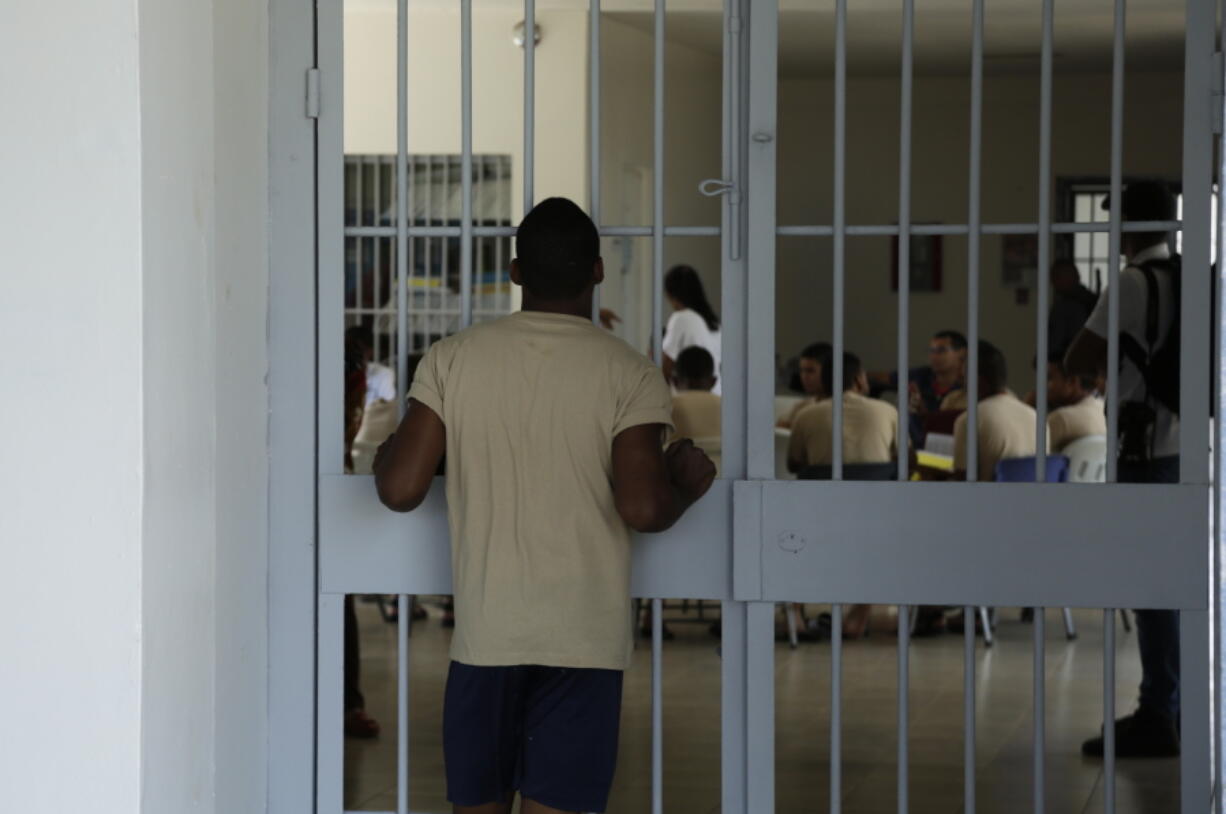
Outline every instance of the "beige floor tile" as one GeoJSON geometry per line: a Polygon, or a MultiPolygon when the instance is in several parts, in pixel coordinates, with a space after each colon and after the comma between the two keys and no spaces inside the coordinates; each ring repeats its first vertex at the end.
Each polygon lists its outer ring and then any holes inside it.
{"type": "MultiPolygon", "coordinates": [[[[1033,663],[1032,626],[1018,622],[1015,608],[1001,612],[996,647],[976,649],[976,792],[981,814],[1031,812],[1033,663]]],[[[665,646],[665,808],[678,814],[710,814],[720,806],[720,658],[705,624],[672,624],[676,639],[665,646]]],[[[1054,814],[1101,810],[1101,764],[1081,758],[1079,744],[1101,724],[1102,616],[1096,612],[1076,612],[1080,638],[1066,642],[1057,612],[1048,613],[1045,663],[1048,811],[1054,814]]],[[[868,640],[845,643],[843,684],[843,811],[847,814],[882,814],[897,810],[897,643],[894,635],[876,631],[868,640]]],[[[963,637],[949,634],[912,643],[909,704],[910,797],[914,814],[960,812],[963,800],[963,637]]],[[[795,650],[776,645],[776,763],[777,811],[784,814],[829,811],[830,645],[806,643],[795,650]]],[[[369,711],[384,727],[378,740],[346,742],[346,805],[359,810],[394,810],[396,797],[395,628],[382,622],[374,606],[359,602],[364,693],[369,711]]],[[[414,812],[447,812],[441,748],[441,702],[448,659],[449,633],[440,627],[434,606],[431,620],[413,625],[411,644],[411,804],[414,812]]],[[[618,771],[608,810],[617,814],[639,814],[651,808],[650,651],[643,642],[626,677],[618,771]]],[[[1149,814],[1178,810],[1178,761],[1122,762],[1117,786],[1120,813],[1149,814]]],[[[1134,637],[1120,631],[1117,661],[1119,712],[1130,710],[1139,673],[1134,637]]],[[[888,621],[880,612],[873,625],[880,631],[888,621]]]]}

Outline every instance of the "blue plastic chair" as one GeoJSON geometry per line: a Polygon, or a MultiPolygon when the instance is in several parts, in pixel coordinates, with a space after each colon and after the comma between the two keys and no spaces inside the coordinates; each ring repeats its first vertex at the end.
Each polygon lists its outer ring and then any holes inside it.
{"type": "MultiPolygon", "coordinates": [[[[996,467],[996,481],[1016,483],[1023,482],[1036,482],[1036,457],[1026,457],[999,460],[996,467]]],[[[1067,483],[1070,471],[1070,459],[1063,455],[1048,455],[1046,459],[1046,483],[1067,483]]],[[[1070,641],[1076,637],[1076,631],[1070,608],[1064,608],[1063,613],[1066,636],[1070,641]]],[[[988,625],[985,620],[985,631],[988,625]]]]}
{"type": "MultiPolygon", "coordinates": [[[[1003,459],[996,464],[995,478],[997,482],[1034,482],[1036,478],[1036,458],[1032,456],[1019,458],[1003,459]]],[[[1049,483],[1065,483],[1068,479],[1070,462],[1068,457],[1061,455],[1048,455],[1046,459],[1046,476],[1045,481],[1049,483]]]]}

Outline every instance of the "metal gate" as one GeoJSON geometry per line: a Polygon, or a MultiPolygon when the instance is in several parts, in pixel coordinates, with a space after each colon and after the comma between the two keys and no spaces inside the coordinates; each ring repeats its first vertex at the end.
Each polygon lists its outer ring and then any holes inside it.
{"type": "MultiPolygon", "coordinates": [[[[908,483],[905,459],[897,483],[843,482],[841,445],[835,444],[833,483],[775,481],[774,437],[775,257],[778,236],[818,236],[832,239],[834,380],[842,381],[846,238],[859,235],[896,236],[903,247],[914,234],[960,235],[968,238],[968,392],[976,391],[976,341],[979,335],[979,241],[984,234],[1035,234],[1041,270],[1049,264],[1053,234],[1107,231],[1116,258],[1123,232],[1183,229],[1184,267],[1209,269],[1213,136],[1222,63],[1215,61],[1216,8],[1209,0],[1187,0],[1182,223],[1121,223],[1117,209],[1107,224],[1053,223],[1051,203],[1052,0],[1042,3],[1040,175],[1033,223],[984,223],[980,210],[985,0],[973,0],[968,211],[964,225],[921,226],[911,220],[911,138],[915,1],[903,0],[900,166],[897,224],[850,224],[846,215],[847,0],[835,1],[834,201],[832,223],[780,224],[776,216],[778,0],[725,0],[723,33],[723,160],[705,191],[724,195],[720,223],[679,226],[665,223],[665,0],[654,0],[653,217],[649,224],[610,224],[601,219],[600,204],[600,5],[589,7],[589,208],[603,235],[651,238],[654,285],[651,338],[660,358],[665,237],[720,237],[723,323],[723,478],[673,531],[636,541],[632,591],[654,604],[652,810],[663,812],[660,597],[690,597],[722,602],[722,811],[755,813],[774,810],[774,606],[782,601],[834,602],[830,811],[841,805],[841,603],[922,604],[1103,608],[1105,622],[1104,717],[1115,717],[1113,608],[1169,608],[1182,610],[1182,812],[1203,812],[1212,802],[1209,584],[1210,536],[1209,311],[1193,307],[1212,298],[1208,275],[1185,275],[1183,287],[1181,477],[1174,485],[976,484],[976,435],[970,434],[968,484],[908,483]],[[900,517],[961,517],[958,533],[901,533],[900,517]]],[[[418,225],[401,202],[409,200],[408,0],[398,0],[396,205],[391,225],[344,226],[343,0],[320,0],[318,14],[318,565],[316,811],[327,814],[343,812],[342,665],[344,594],[400,595],[399,808],[408,812],[408,596],[450,593],[450,559],[443,489],[436,486],[424,507],[403,517],[381,509],[370,478],[342,473],[344,238],[361,234],[395,241],[396,279],[407,280],[410,240],[438,236],[460,241],[460,323],[473,320],[473,240],[513,235],[513,228],[477,224],[473,216],[472,0],[460,0],[461,214],[458,224],[418,225]]],[[[1115,0],[1111,196],[1119,201],[1124,113],[1124,1],[1115,0]]],[[[1039,612],[1034,625],[1034,806],[1044,808],[1044,623],[1039,612]]],[[[898,648],[899,698],[898,811],[908,811],[908,637],[901,623],[898,648]]],[[[974,627],[966,625],[965,811],[975,810],[974,627]]],[[[523,208],[531,208],[534,197],[534,48],[524,49],[523,208]]],[[[898,367],[908,368],[908,251],[899,252],[898,367]]],[[[1038,276],[1038,359],[1046,359],[1047,280],[1038,276]]],[[[399,337],[407,336],[408,287],[398,286],[399,337]]],[[[402,342],[397,362],[400,402],[404,396],[409,353],[402,342]]],[[[525,42],[534,42],[535,0],[524,0],[525,42]]],[[[1115,376],[1108,384],[1109,438],[1116,437],[1115,376]]],[[[1039,376],[1037,434],[1046,427],[1046,393],[1039,376]]],[[[1113,811],[1114,761],[1106,759],[1107,811],[1113,811]]],[[[842,406],[834,399],[835,438],[841,437],[842,406]]],[[[1112,326],[1118,324],[1118,286],[1111,291],[1112,326]]],[[[1110,369],[1117,369],[1118,340],[1111,338],[1110,369]]],[[[899,449],[907,446],[906,422],[899,421],[899,449]]],[[[899,388],[899,414],[907,415],[905,388],[899,388]]],[[[1108,481],[1115,480],[1112,440],[1108,481]]]]}

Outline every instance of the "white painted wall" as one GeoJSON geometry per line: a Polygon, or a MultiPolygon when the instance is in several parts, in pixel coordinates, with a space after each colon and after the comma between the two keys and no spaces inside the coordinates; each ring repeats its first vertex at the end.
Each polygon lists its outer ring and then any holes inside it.
{"type": "Polygon", "coordinates": [[[267,793],[269,620],[268,593],[269,430],[268,363],[269,257],[269,4],[237,0],[213,0],[215,200],[215,268],[213,292],[217,376],[215,380],[216,477],[215,632],[215,748],[216,812],[262,812],[267,793]]]}
{"type": "MultiPolygon", "coordinates": [[[[584,203],[587,195],[587,93],[587,19],[584,10],[539,10],[537,15],[542,38],[536,52],[536,147],[535,198],[562,195],[584,203]]],[[[522,10],[511,7],[476,7],[473,16],[473,151],[479,153],[512,155],[513,176],[512,218],[522,217],[523,147],[523,51],[512,42],[512,29],[522,18],[522,10]]],[[[345,8],[345,101],[344,148],[346,153],[395,154],[397,146],[396,20],[394,3],[383,7],[363,6],[345,8]]],[[[448,8],[412,7],[409,16],[409,152],[416,154],[460,154],[461,148],[460,26],[458,11],[448,8]]]]}
{"type": "Polygon", "coordinates": [[[16,0],[0,6],[0,106],[5,112],[0,134],[0,230],[4,247],[0,270],[0,367],[6,380],[0,410],[5,466],[0,469],[0,616],[0,652],[5,653],[0,685],[0,780],[6,812],[74,811],[131,812],[139,810],[141,709],[142,303],[138,29],[136,0],[99,0],[72,10],[33,0],[16,0]]]}
{"type": "MultiPolygon", "coordinates": [[[[652,221],[653,148],[654,105],[653,101],[654,41],[651,33],[607,16],[601,21],[601,129],[602,219],[605,225],[650,225],[652,221]]],[[[665,224],[719,226],[721,217],[720,200],[703,197],[696,189],[703,179],[720,177],[722,166],[722,59],[678,42],[667,42],[665,56],[665,224]]],[[[650,347],[652,243],[650,238],[605,239],[606,281],[601,301],[623,314],[628,322],[618,332],[642,350],[650,347]]],[[[713,238],[670,238],[665,241],[665,269],[676,263],[689,263],[701,273],[709,298],[718,311],[720,298],[720,239],[713,238]]]]}
{"type": "Polygon", "coordinates": [[[0,602],[7,619],[0,640],[13,668],[0,672],[0,726],[13,736],[1,740],[0,771],[7,811],[261,811],[266,798],[267,605],[266,357],[267,263],[267,35],[264,9],[240,0],[131,2],[104,1],[65,15],[36,2],[8,4],[0,16],[0,71],[24,80],[0,84],[0,101],[20,125],[0,130],[6,193],[0,199],[6,273],[0,276],[0,335],[7,388],[0,407],[11,464],[0,482],[6,501],[0,516],[0,602]]]}

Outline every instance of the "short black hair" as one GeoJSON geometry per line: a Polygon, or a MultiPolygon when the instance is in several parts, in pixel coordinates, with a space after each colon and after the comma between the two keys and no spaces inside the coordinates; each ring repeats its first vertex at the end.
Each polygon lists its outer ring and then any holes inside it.
{"type": "Polygon", "coordinates": [[[805,347],[800,354],[800,359],[808,359],[820,362],[833,351],[830,343],[826,342],[816,342],[805,347]]]}
{"type": "Polygon", "coordinates": [[[988,387],[992,393],[998,393],[1006,389],[1008,379],[1007,364],[1005,356],[996,346],[989,342],[981,339],[978,344],[978,362],[977,367],[981,388],[988,387]]]}
{"type": "Polygon", "coordinates": [[[942,330],[933,335],[933,339],[945,339],[949,341],[954,350],[964,350],[969,346],[966,338],[962,333],[952,330],[942,330]]]}
{"type": "MultiPolygon", "coordinates": [[[[1174,221],[1177,209],[1175,196],[1164,182],[1156,180],[1143,180],[1130,183],[1125,187],[1121,196],[1121,220],[1133,222],[1158,221],[1174,221]]],[[[1164,243],[1168,238],[1168,232],[1134,232],[1131,239],[1139,246],[1149,246],[1164,243]]],[[[1103,199],[1102,208],[1105,212],[1111,210],[1111,198],[1109,194],[1103,199]]]]}
{"type": "MultiPolygon", "coordinates": [[[[1054,350],[1048,354],[1048,363],[1055,366],[1066,379],[1072,377],[1065,365],[1065,356],[1062,351],[1054,350]]],[[[1078,381],[1084,390],[1093,391],[1097,385],[1094,376],[1082,374],[1075,377],[1078,381]]]]}
{"type": "Polygon", "coordinates": [[[524,287],[532,294],[546,300],[566,300],[578,297],[592,282],[594,267],[600,256],[600,244],[597,230],[589,215],[567,198],[553,197],[540,202],[524,218],[517,229],[515,247],[524,287]]]}
{"type": "Polygon", "coordinates": [[[696,382],[715,376],[715,365],[713,357],[706,349],[699,346],[692,346],[685,349],[679,354],[674,366],[674,377],[691,382],[696,382]]]}
{"type": "Polygon", "coordinates": [[[374,345],[373,331],[369,325],[361,324],[351,326],[345,330],[345,340],[355,342],[361,347],[365,349],[373,349],[374,345]]]}
{"type": "MultiPolygon", "coordinates": [[[[858,356],[850,352],[843,352],[843,391],[849,390],[854,386],[857,379],[862,374],[862,363],[858,356]]],[[[834,357],[833,352],[828,352],[821,360],[822,368],[821,375],[823,391],[828,395],[833,395],[834,357]]]]}

